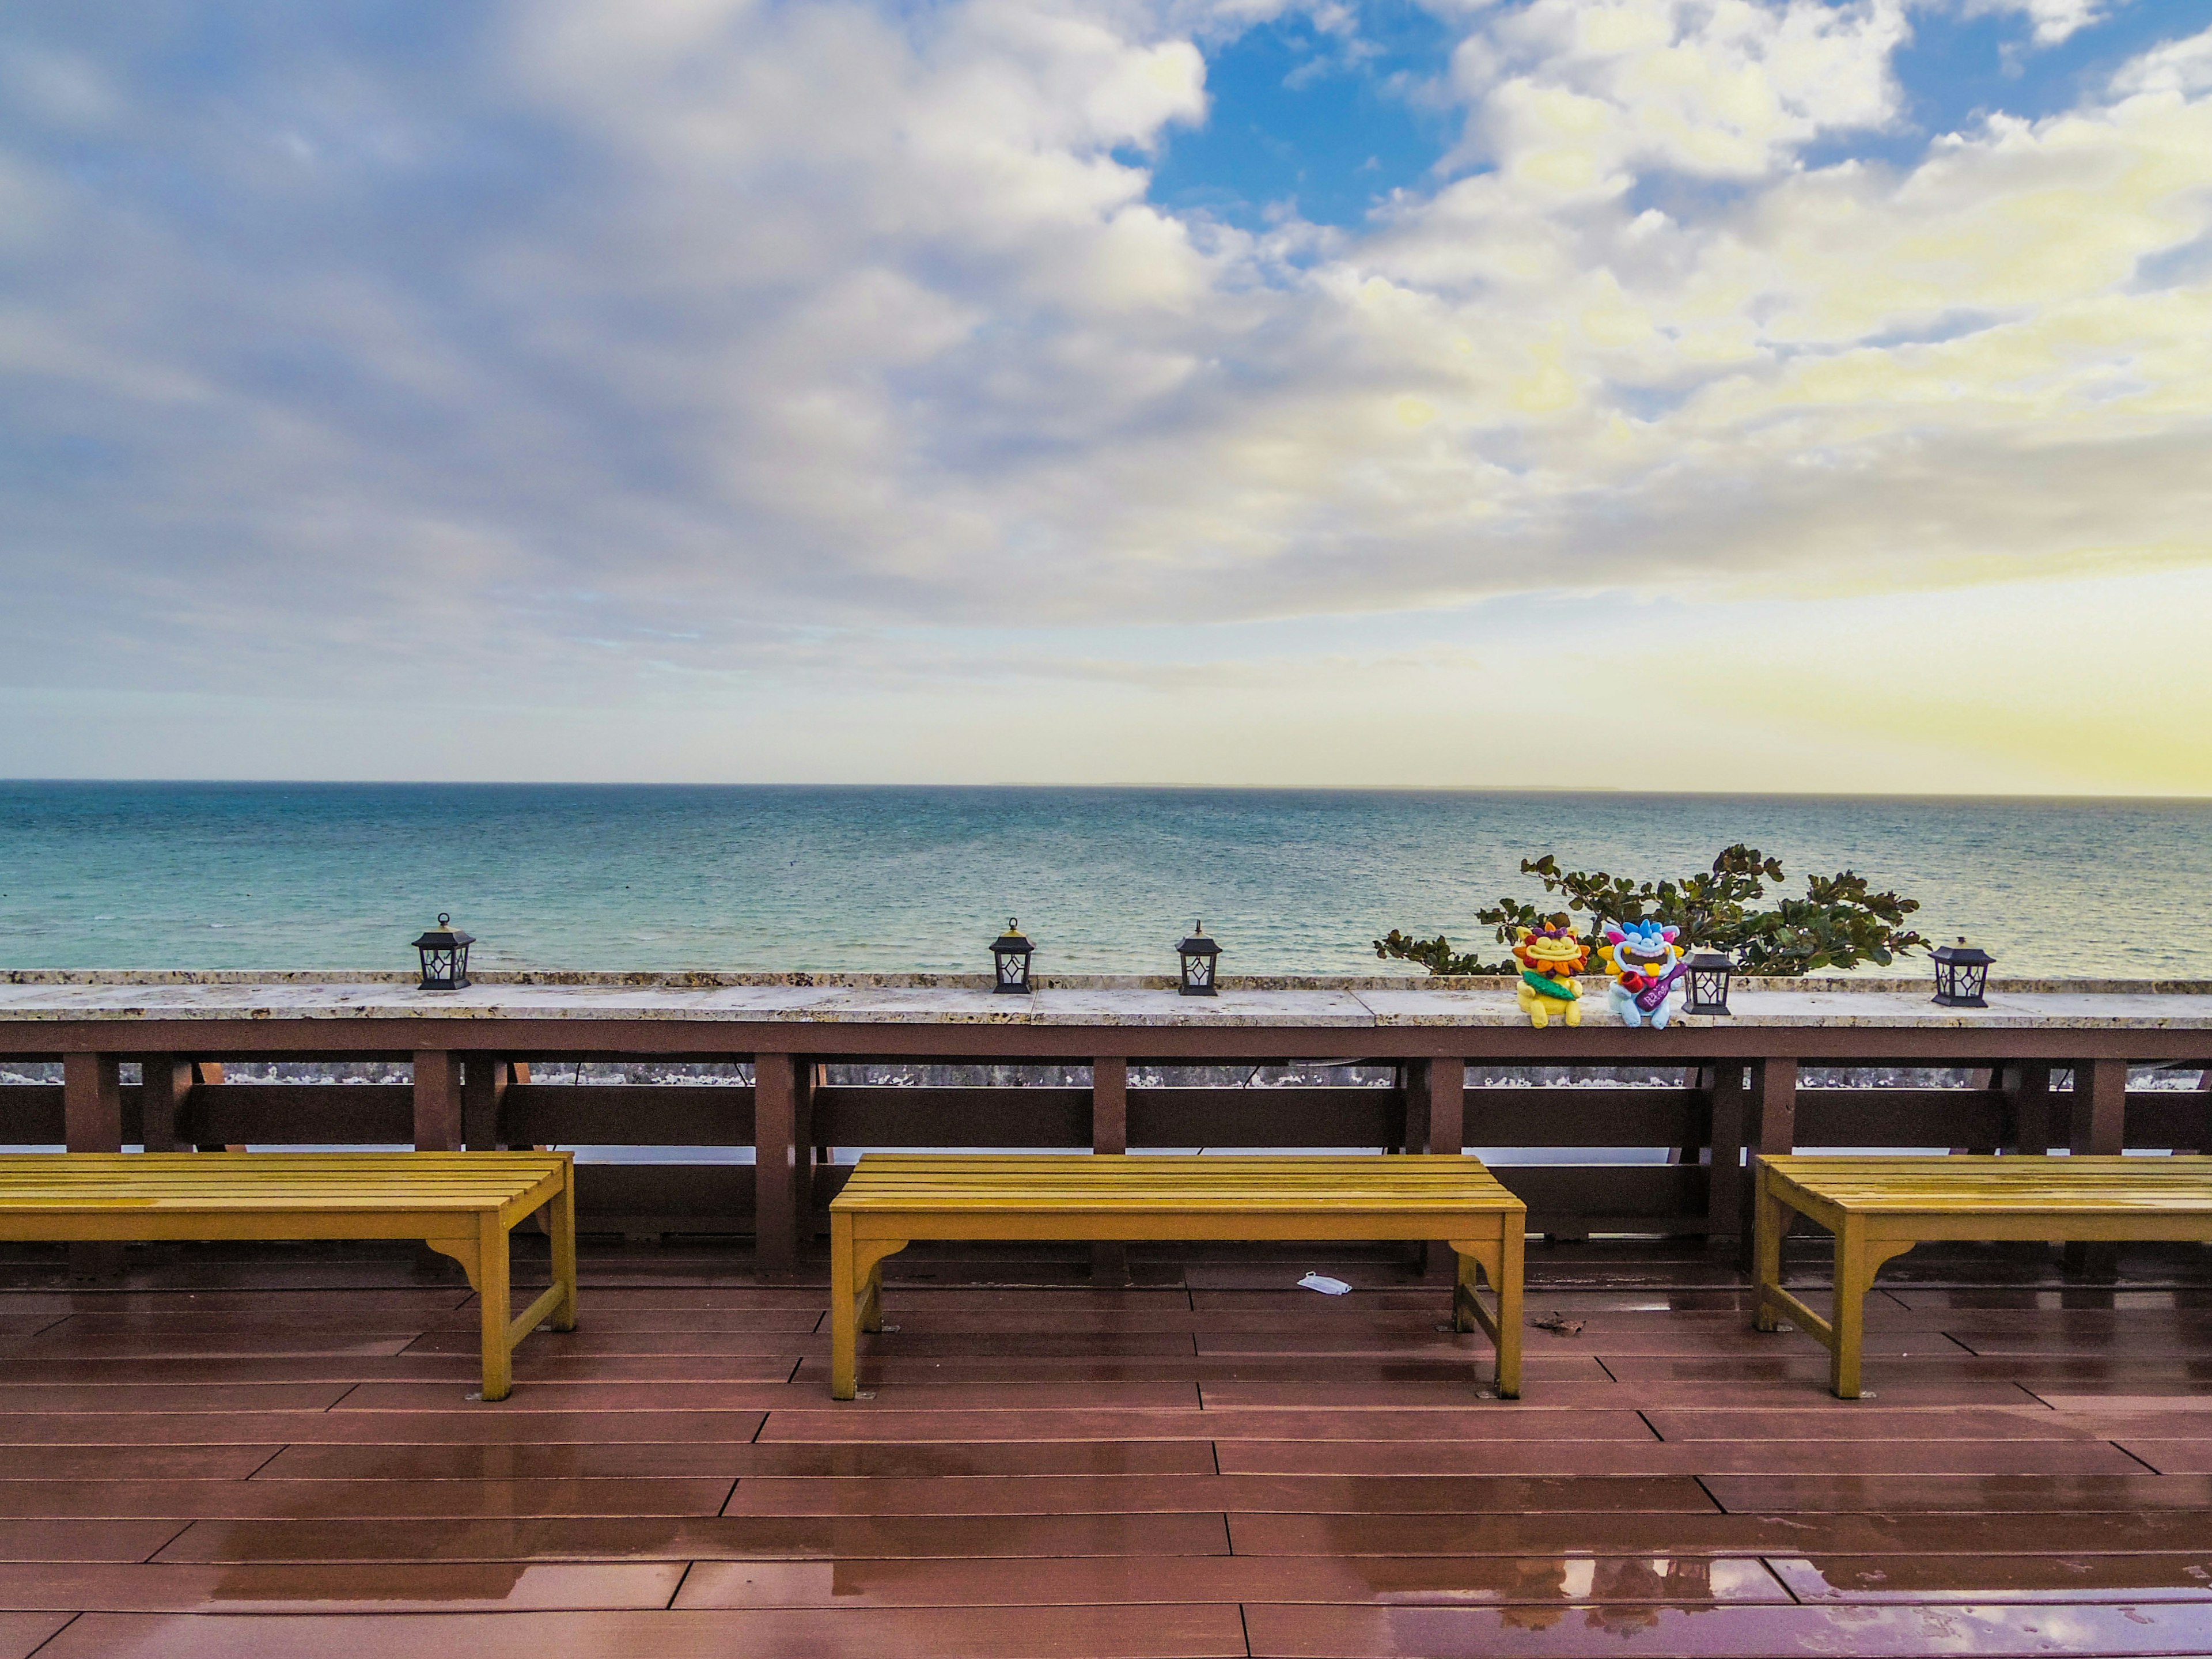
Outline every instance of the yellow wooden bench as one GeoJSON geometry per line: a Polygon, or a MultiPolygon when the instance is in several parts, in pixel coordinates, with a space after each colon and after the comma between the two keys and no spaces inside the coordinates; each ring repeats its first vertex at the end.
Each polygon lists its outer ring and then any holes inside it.
{"type": "Polygon", "coordinates": [[[1831,1389],[1838,1398],[1860,1398],[1864,1299],[1881,1264],[1921,1243],[1943,1240],[2212,1241],[2212,1157],[2153,1158],[1936,1155],[1890,1157],[1767,1156],[1758,1162],[1755,1224],[1756,1328],[1771,1332],[1779,1316],[1793,1319],[1831,1352],[1831,1389]],[[1833,1318],[1823,1319],[1780,1285],[1781,1246],[1792,1212],[1803,1215],[1835,1235],[1833,1318]]]}
{"type": "Polygon", "coordinates": [[[1453,1318],[1458,1330],[1484,1329],[1496,1344],[1498,1393],[1508,1398],[1519,1395],[1525,1206],[1474,1158],[1450,1156],[1257,1157],[869,1154],[864,1155],[830,1207],[832,1244],[832,1397],[846,1401],[856,1396],[858,1331],[881,1331],[882,1261],[915,1240],[1188,1241],[1445,1240],[1459,1254],[1453,1318]],[[1478,1266],[1498,1296],[1494,1315],[1476,1293],[1478,1266]]]}
{"type": "Polygon", "coordinates": [[[574,1329],[577,1317],[573,1159],[569,1152],[136,1154],[77,1153],[0,1155],[0,1238],[10,1241],[191,1241],[415,1238],[460,1261],[482,1304],[483,1398],[497,1401],[510,1393],[514,1348],[549,1315],[556,1330],[574,1329]],[[510,1320],[509,1234],[516,1224],[550,1204],[553,1285],[510,1320]]]}

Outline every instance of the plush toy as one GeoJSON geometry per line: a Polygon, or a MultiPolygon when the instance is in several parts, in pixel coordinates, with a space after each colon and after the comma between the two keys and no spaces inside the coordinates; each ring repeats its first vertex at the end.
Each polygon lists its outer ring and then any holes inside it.
{"type": "Polygon", "coordinates": [[[1609,1004],[1626,1025],[1663,1030],[1683,1001],[1684,954],[1676,942],[1679,929],[1649,921],[1606,926],[1599,954],[1603,969],[1613,980],[1608,994],[1609,1004]]]}
{"type": "Polygon", "coordinates": [[[1555,1016],[1571,1027],[1580,1024],[1579,988],[1574,975],[1587,964],[1589,951],[1570,926],[1548,926],[1536,929],[1520,928],[1512,952],[1522,966],[1521,983],[1516,988],[1516,1003],[1535,1028],[1545,1028],[1555,1016]]]}

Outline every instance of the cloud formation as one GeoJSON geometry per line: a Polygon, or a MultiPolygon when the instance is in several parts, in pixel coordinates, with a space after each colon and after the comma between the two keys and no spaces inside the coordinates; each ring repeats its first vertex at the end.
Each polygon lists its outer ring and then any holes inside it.
{"type": "MultiPolygon", "coordinates": [[[[943,687],[1026,653],[1025,629],[1111,679],[1157,672],[1129,631],[1454,611],[1527,594],[1808,598],[2195,569],[2212,562],[2212,32],[2160,45],[2057,115],[1983,114],[1895,160],[1906,109],[1893,66],[1920,14],[1893,0],[1557,0],[1445,11],[1459,38],[1433,88],[1464,120],[1431,186],[1400,191],[1353,231],[1286,220],[1257,233],[1149,200],[1152,160],[1208,114],[1206,52],[1271,12],[1267,0],[954,0],[928,7],[727,0],[566,0],[387,21],[268,4],[221,26],[202,8],[150,5],[118,19],[55,11],[0,46],[0,412],[10,678],[20,687],[402,698],[441,684],[546,704],[653,700],[664,681],[943,687]]],[[[2096,15],[2075,0],[2028,0],[2033,39],[2059,42],[2096,15]]],[[[1358,650],[1310,659],[1334,684],[1361,674],[1358,650]]],[[[1220,633],[1194,643],[1234,678],[1239,647],[1220,633]]]]}

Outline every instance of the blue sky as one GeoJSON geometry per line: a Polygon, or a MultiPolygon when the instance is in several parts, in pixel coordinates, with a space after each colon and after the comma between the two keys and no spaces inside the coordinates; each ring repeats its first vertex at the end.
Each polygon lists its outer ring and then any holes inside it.
{"type": "MultiPolygon", "coordinates": [[[[1465,114],[1444,91],[1451,52],[1462,37],[1444,15],[1407,0],[1380,0],[1346,11],[1334,29],[1318,24],[1312,11],[1289,11],[1227,37],[1206,54],[1207,118],[1200,127],[1172,129],[1152,163],[1152,199],[1176,211],[1204,211],[1253,228],[1288,206],[1313,223],[1355,228],[1393,191],[1432,190],[1465,114]]],[[[2212,4],[2175,0],[2116,6],[2054,42],[2038,43],[2035,20],[2025,10],[1917,8],[1890,65],[1903,93],[1897,118],[1881,131],[1856,131],[1808,148],[1805,160],[1814,166],[1859,155],[1909,167],[1936,137],[1968,127],[1993,111],[2035,119],[2068,109],[2134,56],[2212,22],[2212,4]]]]}
{"type": "Polygon", "coordinates": [[[1394,189],[1421,189],[1456,137],[1455,113],[1435,92],[1457,37],[1443,20],[1420,5],[1385,0],[1360,9],[1346,29],[1318,27],[1310,13],[1293,13],[1255,26],[1221,42],[1207,57],[1208,116],[1200,127],[1172,130],[1152,167],[1152,199],[1173,210],[1206,210],[1248,228],[1264,224],[1269,210],[1290,208],[1316,224],[1353,226],[1394,189]]]}
{"type": "Polygon", "coordinates": [[[2212,672],[2194,629],[2212,595],[2212,0],[550,0],[480,6],[155,0],[14,12],[0,58],[0,775],[1534,784],[1594,774],[1621,787],[2212,793],[2212,672]],[[1593,733],[1617,677],[1636,705],[1695,711],[1595,749],[1510,714],[1523,684],[1586,686],[1593,733]],[[2115,641],[2158,686],[2148,700],[2113,679],[2115,641]],[[1920,670],[1940,658],[1955,690],[1931,703],[1920,670]]]}

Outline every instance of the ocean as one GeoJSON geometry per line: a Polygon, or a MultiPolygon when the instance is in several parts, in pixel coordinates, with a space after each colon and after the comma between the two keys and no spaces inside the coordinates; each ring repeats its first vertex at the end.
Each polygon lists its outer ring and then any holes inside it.
{"type": "Polygon", "coordinates": [[[1590,793],[1091,788],[365,785],[0,781],[0,968],[410,968],[411,939],[442,909],[478,938],[474,963],[486,968],[984,971],[991,939],[1012,915],[1038,945],[1038,972],[1171,973],[1175,942],[1200,919],[1222,946],[1224,974],[1420,972],[1376,960],[1370,942],[1393,927],[1498,952],[1474,912],[1500,894],[1540,896],[1519,861],[1548,851],[1565,866],[1660,878],[1702,871],[1720,848],[1741,841],[1782,860],[1797,891],[1806,872],[1849,868],[1922,902],[1913,923],[1936,939],[1967,934],[2010,975],[2202,976],[2212,915],[2212,803],[2200,801],[1668,795],[1590,793]]]}

